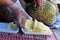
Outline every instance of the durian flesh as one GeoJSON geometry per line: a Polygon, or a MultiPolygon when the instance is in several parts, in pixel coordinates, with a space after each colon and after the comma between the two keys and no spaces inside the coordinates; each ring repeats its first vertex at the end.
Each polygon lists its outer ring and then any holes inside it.
{"type": "Polygon", "coordinates": [[[32,30],[33,32],[37,32],[46,33],[51,33],[51,31],[48,26],[44,25],[42,22],[38,22],[36,19],[32,30]]]}
{"type": "Polygon", "coordinates": [[[17,28],[19,27],[15,24],[13,23],[15,22],[10,22],[7,27],[10,28],[18,29],[17,28]]]}
{"type": "Polygon", "coordinates": [[[32,31],[33,21],[32,21],[28,19],[23,18],[25,19],[22,20],[22,24],[24,28],[28,31],[32,31]]]}
{"type": "Polygon", "coordinates": [[[28,19],[25,19],[25,21],[23,25],[26,30],[29,31],[36,32],[47,33],[51,33],[51,31],[48,26],[45,25],[41,22],[36,21],[38,20],[32,21],[28,19]]]}

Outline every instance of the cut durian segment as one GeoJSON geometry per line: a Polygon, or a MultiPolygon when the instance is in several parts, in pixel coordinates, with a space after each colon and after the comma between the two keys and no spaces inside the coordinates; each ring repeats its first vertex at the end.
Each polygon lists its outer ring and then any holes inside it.
{"type": "Polygon", "coordinates": [[[49,27],[45,25],[41,22],[40,22],[35,19],[35,21],[32,21],[28,19],[24,19],[22,25],[23,23],[24,28],[28,31],[35,32],[47,33],[51,33],[51,31],[49,27]]]}
{"type": "Polygon", "coordinates": [[[51,31],[48,26],[45,25],[41,22],[37,22],[39,21],[35,20],[34,25],[32,31],[35,32],[47,33],[51,33],[51,31]]]}
{"type": "Polygon", "coordinates": [[[22,26],[24,27],[27,20],[28,19],[24,18],[22,20],[22,26]]]}
{"type": "Polygon", "coordinates": [[[15,22],[10,22],[7,27],[10,28],[18,28],[16,24],[13,23],[15,22]]]}
{"type": "Polygon", "coordinates": [[[22,22],[24,28],[28,31],[32,31],[33,23],[34,22],[28,19],[26,19],[24,18],[22,22]]]}

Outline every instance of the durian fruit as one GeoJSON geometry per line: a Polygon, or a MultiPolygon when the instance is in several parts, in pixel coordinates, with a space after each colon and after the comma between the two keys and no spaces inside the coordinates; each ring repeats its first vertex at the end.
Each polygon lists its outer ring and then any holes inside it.
{"type": "Polygon", "coordinates": [[[51,25],[54,24],[55,20],[56,22],[56,18],[58,13],[58,9],[57,5],[56,0],[42,0],[42,2],[39,2],[39,0],[35,0],[35,4],[34,1],[32,1],[30,6],[26,9],[27,13],[34,18],[38,19],[37,20],[42,22],[47,25],[51,25]],[[38,6],[41,5],[43,6],[38,6]]]}
{"type": "Polygon", "coordinates": [[[39,21],[35,20],[32,31],[35,32],[47,33],[51,33],[51,31],[48,26],[45,25],[41,22],[37,22],[39,21]]]}
{"type": "Polygon", "coordinates": [[[32,31],[33,23],[34,22],[28,19],[24,18],[23,20],[22,18],[22,24],[24,28],[28,31],[32,31]]]}

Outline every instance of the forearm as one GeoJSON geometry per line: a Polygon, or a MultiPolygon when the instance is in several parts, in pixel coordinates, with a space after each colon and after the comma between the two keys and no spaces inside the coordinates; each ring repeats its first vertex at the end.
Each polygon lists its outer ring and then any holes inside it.
{"type": "Polygon", "coordinates": [[[15,5],[11,5],[13,6],[9,6],[12,8],[13,12],[13,17],[15,20],[19,20],[19,16],[23,13],[21,13],[21,9],[20,9],[15,5]]]}
{"type": "Polygon", "coordinates": [[[23,16],[27,18],[29,17],[29,16],[21,6],[18,6],[14,4],[14,5],[10,7],[14,10],[12,11],[14,11],[13,16],[14,19],[19,22],[19,21],[23,16]]]}
{"type": "Polygon", "coordinates": [[[17,4],[16,5],[13,1],[9,0],[0,0],[0,5],[4,5],[9,7],[13,9],[14,13],[13,14],[13,18],[17,20],[21,18],[19,16],[23,15],[21,16],[26,15],[28,16],[22,7],[17,4]]]}
{"type": "Polygon", "coordinates": [[[5,0],[1,0],[3,1],[0,0],[0,3],[2,5],[8,6],[9,7],[13,10],[13,14],[11,15],[13,15],[13,19],[17,25],[21,26],[19,25],[21,25],[22,16],[26,17],[26,18],[30,17],[28,15],[22,7],[17,4],[16,4],[11,1],[5,0]],[[16,22],[17,22],[18,23],[16,23],[16,22]]]}
{"type": "Polygon", "coordinates": [[[13,10],[14,10],[13,17],[16,24],[20,27],[22,27],[22,19],[23,17],[28,18],[30,17],[24,10],[22,7],[15,7],[14,5],[13,10]]]}

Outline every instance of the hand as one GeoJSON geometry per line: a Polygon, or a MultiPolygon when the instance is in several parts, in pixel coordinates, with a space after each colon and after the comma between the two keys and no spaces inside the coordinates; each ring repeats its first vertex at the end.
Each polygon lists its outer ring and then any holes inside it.
{"type": "Polygon", "coordinates": [[[23,11],[21,15],[20,16],[19,22],[21,27],[23,26],[22,23],[22,19],[25,18],[32,20],[31,19],[31,18],[27,13],[23,11]]]}
{"type": "Polygon", "coordinates": [[[0,0],[0,5],[10,6],[14,4],[14,2],[10,0],[0,0]]]}
{"type": "Polygon", "coordinates": [[[14,9],[13,18],[15,19],[16,23],[19,27],[22,27],[22,19],[24,18],[31,19],[31,18],[22,7],[17,5],[16,7],[16,5],[12,8],[14,9]]]}
{"type": "Polygon", "coordinates": [[[43,3],[43,1],[41,0],[34,0],[35,6],[42,7],[43,3]]]}
{"type": "Polygon", "coordinates": [[[18,12],[18,13],[14,15],[15,19],[17,19],[18,25],[18,26],[22,28],[23,27],[22,23],[22,19],[25,18],[32,20],[30,19],[32,19],[25,11],[21,9],[21,8],[20,6],[20,11],[15,11],[18,12]]]}
{"type": "Polygon", "coordinates": [[[22,18],[24,17],[30,19],[30,17],[25,11],[22,7],[18,7],[18,5],[15,5],[13,1],[9,0],[0,0],[0,5],[3,5],[8,6],[12,8],[14,12],[13,15],[14,20],[15,18],[16,24],[20,27],[22,27],[22,18]]]}

